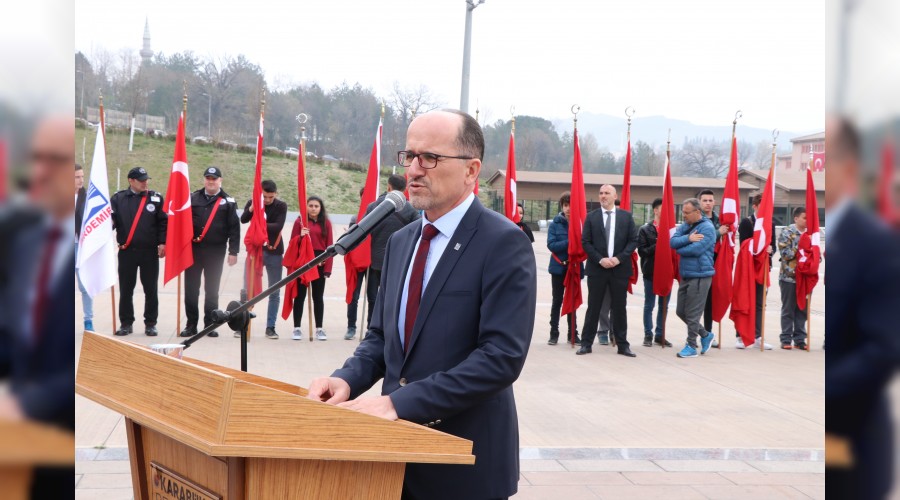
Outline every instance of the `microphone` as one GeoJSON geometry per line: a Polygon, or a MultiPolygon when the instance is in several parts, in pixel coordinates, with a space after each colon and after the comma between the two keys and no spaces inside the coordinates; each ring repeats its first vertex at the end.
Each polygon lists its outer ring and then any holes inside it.
{"type": "Polygon", "coordinates": [[[371,212],[349,228],[347,232],[343,234],[333,245],[338,255],[343,255],[357,247],[371,232],[375,227],[388,217],[405,205],[406,201],[403,195],[399,194],[395,191],[389,191],[382,202],[374,208],[371,212]]]}

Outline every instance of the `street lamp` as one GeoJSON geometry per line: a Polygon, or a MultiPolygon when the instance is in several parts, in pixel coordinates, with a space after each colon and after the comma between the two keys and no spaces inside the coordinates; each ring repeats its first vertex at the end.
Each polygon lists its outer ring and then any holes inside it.
{"type": "Polygon", "coordinates": [[[461,91],[460,110],[468,114],[470,60],[471,44],[472,11],[486,1],[484,0],[478,0],[477,3],[472,0],[466,0],[466,16],[463,61],[461,91]]]}
{"type": "Polygon", "coordinates": [[[211,140],[211,95],[206,93],[204,93],[201,95],[208,97],[208,133],[207,138],[211,140]]]}

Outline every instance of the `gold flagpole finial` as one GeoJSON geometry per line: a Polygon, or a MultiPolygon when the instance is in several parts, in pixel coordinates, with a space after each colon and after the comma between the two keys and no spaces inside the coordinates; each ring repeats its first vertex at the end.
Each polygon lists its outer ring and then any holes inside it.
{"type": "Polygon", "coordinates": [[[736,122],[737,124],[738,119],[742,118],[742,112],[741,110],[737,110],[733,121],[733,138],[735,137],[736,129],[736,122]]]}
{"type": "Polygon", "coordinates": [[[183,80],[183,112],[186,116],[187,99],[188,101],[186,86],[186,80],[183,80]]]}
{"type": "Polygon", "coordinates": [[[573,104],[570,109],[574,116],[573,118],[574,128],[577,132],[577,115],[580,111],[580,106],[576,104],[573,104]]]}
{"type": "Polygon", "coordinates": [[[631,106],[625,108],[625,112],[627,119],[627,138],[630,143],[630,133],[631,127],[632,117],[635,113],[635,109],[631,106]]]}
{"type": "Polygon", "coordinates": [[[668,129],[667,144],[667,155],[668,155],[670,151],[671,137],[671,128],[668,129]]]}
{"type": "Polygon", "coordinates": [[[385,115],[385,103],[382,99],[381,108],[381,118],[383,119],[385,115]]]}

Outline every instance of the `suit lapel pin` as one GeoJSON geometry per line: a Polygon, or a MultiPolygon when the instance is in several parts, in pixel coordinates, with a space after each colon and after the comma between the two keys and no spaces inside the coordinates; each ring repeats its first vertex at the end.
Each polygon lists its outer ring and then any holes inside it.
{"type": "Polygon", "coordinates": [[[456,243],[455,247],[454,248],[455,251],[458,251],[459,250],[461,246],[460,243],[456,243]]]}

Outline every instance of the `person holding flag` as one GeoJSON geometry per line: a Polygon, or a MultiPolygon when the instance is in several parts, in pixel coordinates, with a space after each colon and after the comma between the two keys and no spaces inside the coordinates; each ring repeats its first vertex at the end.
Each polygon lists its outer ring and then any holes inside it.
{"type": "Polygon", "coordinates": [[[514,223],[524,232],[529,239],[532,244],[535,241],[532,230],[530,228],[524,221],[524,206],[521,202],[516,205],[516,211],[518,220],[514,223]]]}
{"type": "MultiPolygon", "coordinates": [[[[178,335],[182,337],[189,337],[196,334],[199,318],[199,298],[201,277],[205,277],[204,286],[204,328],[212,323],[211,312],[218,308],[219,288],[227,246],[227,264],[233,267],[237,262],[240,240],[240,223],[237,212],[235,199],[222,190],[222,171],[217,167],[211,166],[204,170],[204,187],[192,193],[191,201],[194,235],[192,248],[194,259],[194,264],[185,270],[185,310],[187,318],[186,328],[178,335]]],[[[207,334],[211,337],[218,337],[218,332],[213,331],[207,334]]]]}
{"type": "Polygon", "coordinates": [[[644,283],[644,297],[643,322],[645,335],[643,345],[647,347],[652,347],[653,342],[661,346],[664,341],[667,348],[673,345],[667,340],[663,340],[662,333],[664,318],[665,297],[655,295],[653,286],[656,246],[658,238],[658,232],[662,202],[662,198],[655,198],[651,205],[653,212],[653,219],[639,228],[637,251],[640,257],[641,271],[644,283]],[[655,330],[653,324],[653,310],[658,300],[658,306],[655,330]]]}
{"type": "MultiPolygon", "coordinates": [[[[307,219],[305,226],[303,220],[298,217],[292,228],[291,238],[309,236],[315,256],[322,254],[328,246],[333,245],[333,231],[323,199],[317,196],[309,196],[306,207],[307,219]]],[[[321,341],[327,341],[327,335],[323,328],[324,308],[324,291],[327,278],[331,276],[333,263],[333,259],[328,259],[318,265],[319,276],[311,284],[311,298],[313,302],[315,325],[315,339],[321,341]]],[[[294,326],[292,338],[296,340],[302,340],[302,333],[301,329],[304,303],[307,293],[307,287],[299,286],[293,304],[293,320],[294,326]]]]}
{"type": "Polygon", "coordinates": [[[700,338],[699,353],[706,354],[711,347],[714,336],[699,323],[714,273],[713,249],[715,244],[716,231],[711,221],[703,215],[700,201],[696,198],[688,198],[682,204],[683,222],[676,230],[670,241],[671,248],[676,250],[679,257],[679,274],[681,278],[678,294],[676,314],[687,326],[688,334],[685,347],[676,356],[680,358],[692,358],[698,355],[698,337],[700,338]]]}
{"type": "MultiPolygon", "coordinates": [[[[548,225],[547,246],[551,254],[548,271],[551,276],[552,296],[550,319],[550,337],[547,345],[554,345],[558,344],[560,312],[566,287],[565,279],[569,257],[568,251],[569,241],[569,222],[571,207],[571,193],[567,191],[561,195],[559,202],[560,213],[548,225]]],[[[577,329],[577,319],[575,313],[567,313],[566,318],[566,323],[568,327],[568,339],[572,339],[574,344],[579,344],[580,340],[577,329]]],[[[583,264],[579,263],[581,277],[583,277],[583,264]]]]}
{"type": "MultiPolygon", "coordinates": [[[[277,184],[272,180],[263,180],[261,185],[267,235],[267,242],[263,249],[263,264],[266,270],[269,287],[282,279],[282,256],[284,252],[284,246],[281,233],[285,224],[287,212],[287,202],[278,199],[277,184]]],[[[269,296],[267,313],[265,334],[267,338],[274,339],[279,338],[275,328],[280,300],[280,289],[269,296]]],[[[240,218],[241,224],[250,223],[253,213],[253,202],[249,199],[240,218]]],[[[254,290],[258,294],[262,290],[254,290]]],[[[240,336],[240,332],[236,332],[236,336],[240,336]]]]}
{"type": "Polygon", "coordinates": [[[145,335],[150,336],[157,336],[158,302],[157,286],[159,274],[159,259],[165,258],[166,252],[167,218],[162,195],[147,188],[150,178],[146,170],[141,167],[134,167],[128,173],[129,188],[115,193],[110,200],[113,221],[118,247],[118,272],[120,288],[119,310],[120,328],[114,335],[124,336],[132,333],[134,319],[133,294],[139,272],[141,283],[145,294],[144,313],[145,335]]]}
{"type": "MultiPolygon", "coordinates": [[[[718,244],[724,234],[728,232],[728,228],[720,225],[720,219],[718,213],[714,210],[715,204],[715,195],[712,189],[704,189],[697,193],[697,197],[701,204],[701,209],[703,216],[711,221],[716,231],[716,245],[714,248],[714,261],[717,257],[717,252],[718,244]]],[[[703,314],[703,326],[706,331],[711,332],[714,319],[713,315],[712,298],[713,300],[712,287],[710,287],[710,291],[707,296],[703,314]]]]}
{"type": "Polygon", "coordinates": [[[798,306],[795,275],[800,256],[798,250],[801,235],[807,230],[807,216],[805,207],[796,207],[793,212],[794,224],[783,228],[778,238],[777,243],[781,261],[779,276],[779,285],[782,303],[781,314],[781,331],[780,340],[782,349],[790,349],[794,348],[806,350],[806,331],[805,324],[808,312],[798,306]]]}
{"type": "MultiPolygon", "coordinates": [[[[741,220],[738,230],[740,242],[752,240],[761,201],[763,196],[762,193],[757,193],[751,199],[751,214],[741,220]]],[[[755,301],[756,306],[755,335],[756,341],[752,346],[758,349],[761,335],[763,300],[764,302],[764,285],[757,282],[755,289],[756,296],[755,301]]],[[[773,255],[776,247],[775,224],[773,220],[771,223],[771,240],[769,245],[765,249],[769,256],[773,255]]],[[[740,332],[736,332],[736,348],[741,350],[745,348],[740,332]]],[[[771,350],[772,346],[766,342],[763,349],[771,350]]],[[[770,258],[769,263],[769,269],[771,269],[772,264],[770,258]]]]}

